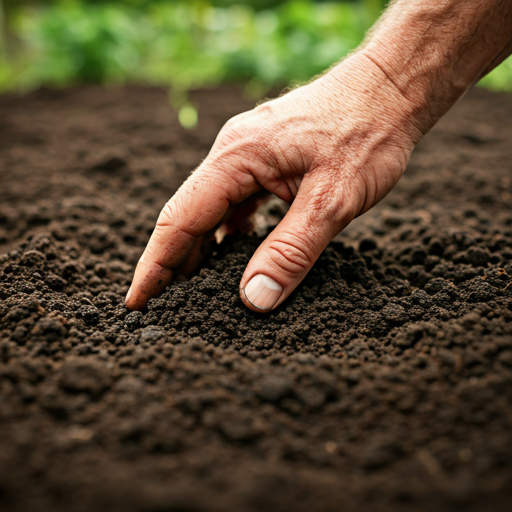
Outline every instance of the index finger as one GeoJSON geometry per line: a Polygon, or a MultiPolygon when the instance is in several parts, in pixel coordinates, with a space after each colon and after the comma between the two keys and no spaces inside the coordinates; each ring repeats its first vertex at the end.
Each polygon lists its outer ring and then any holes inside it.
{"type": "Polygon", "coordinates": [[[126,306],[133,310],[143,309],[150,298],[158,296],[172,280],[175,271],[185,260],[195,239],[211,230],[221,221],[229,206],[238,203],[260,188],[250,173],[231,168],[229,174],[204,162],[187,180],[161,210],[156,226],[145,250],[137,265],[132,283],[126,298],[126,306]]]}

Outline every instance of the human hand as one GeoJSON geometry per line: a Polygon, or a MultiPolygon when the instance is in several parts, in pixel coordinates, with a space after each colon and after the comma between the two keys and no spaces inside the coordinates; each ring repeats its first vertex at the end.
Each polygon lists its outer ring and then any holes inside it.
{"type": "Polygon", "coordinates": [[[246,306],[255,311],[266,312],[280,305],[301,282],[329,242],[357,216],[371,208],[391,190],[403,173],[413,148],[422,136],[417,107],[404,98],[375,62],[362,51],[354,54],[324,76],[281,97],[231,119],[220,132],[208,156],[163,208],[152,236],[137,266],[132,284],[126,299],[127,308],[138,310],[144,308],[150,298],[159,295],[171,281],[179,268],[196,266],[202,237],[221,222],[230,206],[238,204],[259,190],[265,189],[292,204],[286,216],[260,246],[247,266],[240,285],[241,298],[246,306]]]}

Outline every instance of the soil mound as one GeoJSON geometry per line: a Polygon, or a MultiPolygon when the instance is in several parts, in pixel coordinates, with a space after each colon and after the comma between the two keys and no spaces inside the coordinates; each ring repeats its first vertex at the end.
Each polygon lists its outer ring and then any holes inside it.
{"type": "Polygon", "coordinates": [[[400,184],[380,205],[356,221],[331,243],[304,282],[284,306],[264,317],[244,308],[237,294],[240,276],[261,238],[242,235],[229,236],[211,251],[197,275],[187,282],[174,284],[142,312],[128,312],[123,304],[134,266],[147,241],[161,206],[206,153],[226,119],[251,107],[237,88],[197,91],[192,98],[199,105],[200,123],[193,131],[182,130],[163,90],[128,86],[120,89],[81,88],[63,91],[41,90],[24,97],[0,96],[0,505],[3,511],[142,511],[146,512],[404,510],[510,511],[512,500],[512,96],[472,90],[419,145],[400,184]]]}

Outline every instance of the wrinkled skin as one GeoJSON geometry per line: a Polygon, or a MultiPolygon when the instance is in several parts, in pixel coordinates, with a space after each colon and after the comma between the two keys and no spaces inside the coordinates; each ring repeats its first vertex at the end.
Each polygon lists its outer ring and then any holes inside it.
{"type": "Polygon", "coordinates": [[[150,241],[138,265],[132,286],[127,297],[127,306],[131,309],[142,309],[150,298],[162,292],[177,272],[189,271],[199,263],[202,238],[219,224],[230,207],[239,203],[263,188],[292,204],[288,214],[260,246],[249,263],[241,281],[241,298],[249,308],[261,312],[278,307],[300,283],[326,246],[347,224],[381,200],[402,176],[411,153],[422,134],[421,126],[415,125],[416,111],[373,62],[361,52],[353,55],[332,71],[313,82],[230,119],[220,132],[208,156],[163,208],[150,241]],[[282,293],[271,307],[257,308],[249,301],[244,291],[249,280],[258,273],[268,276],[282,287],[282,293]]]}

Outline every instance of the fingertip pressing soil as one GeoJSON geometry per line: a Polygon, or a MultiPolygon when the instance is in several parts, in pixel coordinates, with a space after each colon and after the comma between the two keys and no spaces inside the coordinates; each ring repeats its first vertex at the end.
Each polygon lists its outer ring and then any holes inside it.
{"type": "Polygon", "coordinates": [[[300,287],[282,307],[265,316],[244,308],[238,296],[239,278],[261,238],[237,233],[211,249],[199,273],[188,282],[175,283],[142,312],[129,312],[123,305],[134,267],[153,228],[160,208],[207,152],[221,126],[230,117],[252,106],[234,86],[195,92],[192,100],[199,104],[200,123],[193,131],[182,130],[161,89],[127,87],[119,89],[81,88],[63,91],[41,90],[24,97],[0,96],[0,503],[2,511],[142,511],[146,512],[391,510],[396,511],[507,511],[512,509],[512,145],[512,97],[479,90],[471,91],[418,147],[400,184],[380,205],[356,221],[331,243],[300,287]]]}

